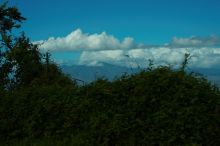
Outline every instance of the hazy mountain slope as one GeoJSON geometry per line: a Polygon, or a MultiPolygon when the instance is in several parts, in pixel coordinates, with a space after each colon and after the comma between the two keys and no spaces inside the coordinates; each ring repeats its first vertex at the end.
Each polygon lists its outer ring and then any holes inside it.
{"type": "MultiPolygon", "coordinates": [[[[63,72],[70,75],[71,77],[82,80],[86,82],[90,82],[98,78],[103,77],[104,77],[110,80],[114,79],[114,78],[126,73],[134,73],[138,71],[140,69],[134,68],[130,68],[124,67],[108,64],[104,64],[101,66],[95,66],[77,65],[68,66],[66,65],[62,65],[61,68],[63,72]]],[[[190,68],[191,71],[202,74],[203,75],[212,82],[218,85],[220,85],[220,69],[213,69],[195,68],[190,68]]]]}

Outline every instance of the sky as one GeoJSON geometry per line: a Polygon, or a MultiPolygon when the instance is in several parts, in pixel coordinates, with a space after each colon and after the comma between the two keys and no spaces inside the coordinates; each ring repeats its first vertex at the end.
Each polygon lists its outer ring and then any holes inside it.
{"type": "Polygon", "coordinates": [[[9,0],[10,4],[17,6],[22,13],[27,19],[24,25],[25,32],[34,40],[45,39],[52,36],[58,37],[59,36],[64,36],[74,30],[79,28],[88,33],[99,33],[105,31],[121,39],[122,38],[128,36],[134,37],[136,41],[150,44],[161,43],[168,43],[172,37],[189,37],[193,35],[199,36],[220,35],[220,31],[219,27],[220,21],[220,0],[9,0]]]}
{"type": "Polygon", "coordinates": [[[9,4],[16,6],[27,20],[21,29],[33,42],[43,44],[39,47],[43,51],[50,51],[55,61],[61,64],[73,64],[98,66],[104,63],[109,63],[122,66],[130,65],[137,66],[137,64],[143,67],[148,59],[152,59],[159,64],[179,64],[182,60],[185,52],[192,54],[191,63],[193,67],[215,69],[219,69],[220,57],[220,0],[61,0],[9,0],[9,4]]]}

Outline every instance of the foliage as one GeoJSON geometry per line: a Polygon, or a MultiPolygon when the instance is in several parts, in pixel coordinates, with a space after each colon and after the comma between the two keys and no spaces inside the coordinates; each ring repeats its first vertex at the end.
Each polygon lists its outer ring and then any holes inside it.
{"type": "Polygon", "coordinates": [[[110,82],[104,79],[99,79],[86,86],[79,87],[71,85],[61,85],[57,84],[51,85],[45,85],[37,87],[25,87],[11,91],[7,91],[1,99],[0,113],[1,117],[0,122],[0,138],[4,141],[26,139],[54,139],[60,141],[64,139],[76,145],[219,145],[220,141],[219,116],[220,112],[219,101],[220,97],[218,88],[212,85],[205,79],[194,74],[190,74],[180,71],[173,70],[167,67],[162,67],[147,71],[143,71],[134,75],[123,76],[115,81],[110,82]]]}
{"type": "Polygon", "coordinates": [[[59,82],[65,84],[65,83],[69,84],[73,84],[66,75],[64,75],[56,65],[50,61],[49,55],[48,51],[45,55],[47,57],[43,59],[43,55],[39,52],[38,45],[30,43],[29,37],[28,39],[23,32],[19,37],[12,35],[13,28],[19,28],[21,22],[25,20],[25,18],[21,16],[20,12],[14,7],[7,7],[7,3],[0,6],[0,28],[1,36],[0,43],[1,41],[0,52],[0,89],[5,90],[11,89],[23,86],[35,85],[49,84],[53,84],[59,82]],[[45,62],[42,61],[45,59],[45,62]]]}
{"type": "Polygon", "coordinates": [[[25,18],[21,16],[20,12],[14,7],[7,7],[7,3],[5,3],[0,6],[0,35],[1,33],[0,46],[1,50],[0,51],[0,88],[4,88],[10,84],[11,86],[11,78],[10,74],[14,73],[13,72],[13,69],[15,65],[14,59],[12,53],[11,52],[16,48],[19,41],[14,39],[11,33],[13,28],[18,28],[20,27],[20,23],[25,20],[25,18]]]}

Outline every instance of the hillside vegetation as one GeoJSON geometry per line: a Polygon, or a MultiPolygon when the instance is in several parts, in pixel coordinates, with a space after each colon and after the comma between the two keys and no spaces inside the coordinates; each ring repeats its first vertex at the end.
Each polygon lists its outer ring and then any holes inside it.
{"type": "Polygon", "coordinates": [[[184,70],[187,64],[188,54],[185,55],[185,59],[179,69],[175,69],[166,66],[154,67],[150,64],[148,68],[138,73],[130,75],[124,75],[112,81],[104,79],[98,79],[84,86],[79,86],[66,75],[62,73],[58,66],[50,61],[50,57],[49,53],[41,54],[37,45],[32,44],[24,34],[15,37],[12,33],[14,28],[18,28],[25,19],[15,7],[8,7],[6,3],[0,6],[1,51],[0,54],[0,145],[35,145],[33,146],[49,145],[100,146],[112,146],[116,145],[121,146],[147,145],[170,146],[175,145],[194,146],[205,145],[216,146],[220,145],[220,94],[219,89],[204,78],[194,73],[189,73],[184,70]]]}

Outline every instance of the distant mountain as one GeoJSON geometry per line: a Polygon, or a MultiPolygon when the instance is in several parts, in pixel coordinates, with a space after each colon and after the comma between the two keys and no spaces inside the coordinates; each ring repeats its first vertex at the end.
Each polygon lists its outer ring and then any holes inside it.
{"type": "Polygon", "coordinates": [[[113,65],[105,63],[101,66],[93,66],[79,65],[75,65],[69,66],[65,65],[61,66],[62,71],[67,74],[68,74],[72,77],[76,79],[78,79],[82,80],[86,82],[90,82],[98,78],[99,78],[103,77],[108,79],[111,80],[124,74],[128,74],[137,72],[137,69],[124,67],[113,65]]]}
{"type": "Polygon", "coordinates": [[[200,73],[206,78],[213,83],[214,83],[218,86],[220,87],[220,69],[218,68],[204,69],[206,68],[196,68],[191,70],[197,73],[200,73]]]}
{"type": "MultiPolygon", "coordinates": [[[[78,65],[74,65],[70,66],[66,65],[62,65],[61,68],[64,73],[69,74],[72,78],[81,80],[87,83],[93,81],[98,78],[103,77],[108,79],[111,80],[124,74],[128,74],[137,72],[141,69],[134,68],[130,68],[103,63],[103,65],[101,66],[94,66],[78,65]]],[[[210,69],[198,68],[189,69],[192,71],[203,75],[213,83],[218,84],[216,85],[220,86],[220,69],[210,69]]]]}

